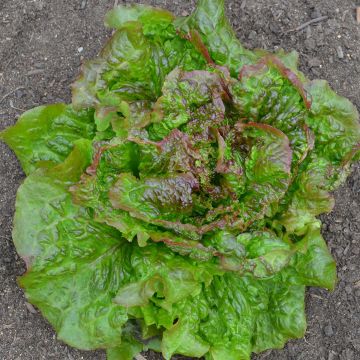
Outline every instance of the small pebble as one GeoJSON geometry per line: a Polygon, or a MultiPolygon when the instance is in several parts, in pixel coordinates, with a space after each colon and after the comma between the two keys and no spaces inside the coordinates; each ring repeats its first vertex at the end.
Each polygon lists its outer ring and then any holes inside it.
{"type": "Polygon", "coordinates": [[[257,38],[257,34],[256,31],[252,30],[252,32],[251,30],[248,36],[248,39],[251,40],[255,40],[257,38]]]}
{"type": "Polygon", "coordinates": [[[347,285],[345,287],[345,291],[347,294],[351,294],[352,293],[352,289],[351,286],[347,285]]]}
{"type": "Polygon", "coordinates": [[[38,69],[42,69],[45,68],[45,64],[43,63],[36,62],[35,64],[34,62],[34,67],[38,69]]]}
{"type": "Polygon", "coordinates": [[[321,13],[320,13],[319,9],[314,9],[310,15],[311,19],[315,19],[321,17],[321,13]]]}
{"type": "Polygon", "coordinates": [[[336,48],[337,54],[339,59],[343,59],[344,58],[344,54],[341,46],[339,46],[336,48]]]}
{"type": "Polygon", "coordinates": [[[325,325],[324,331],[325,335],[329,337],[331,337],[334,333],[333,329],[331,325],[327,325],[326,327],[325,325]]]}
{"type": "Polygon", "coordinates": [[[76,50],[80,53],[85,49],[82,47],[80,47],[76,50]]]}
{"type": "Polygon", "coordinates": [[[25,305],[29,312],[33,314],[36,314],[37,312],[35,308],[34,309],[33,305],[27,302],[25,302],[25,305]]]}
{"type": "Polygon", "coordinates": [[[305,43],[306,48],[309,50],[314,50],[316,47],[316,41],[312,38],[308,38],[310,39],[306,39],[304,43],[305,43]]]}
{"type": "Polygon", "coordinates": [[[329,19],[327,22],[328,27],[331,29],[335,29],[339,27],[339,26],[338,22],[334,19],[329,19]]]}
{"type": "Polygon", "coordinates": [[[277,23],[273,22],[271,22],[269,27],[271,31],[275,34],[279,34],[281,32],[281,28],[280,27],[277,23]]]}
{"type": "Polygon", "coordinates": [[[309,66],[312,67],[320,67],[322,63],[321,62],[318,58],[311,58],[308,62],[309,66]]]}
{"type": "Polygon", "coordinates": [[[355,358],[355,356],[353,350],[349,349],[344,350],[341,354],[340,359],[343,360],[354,360],[355,358]]]}
{"type": "Polygon", "coordinates": [[[15,96],[18,98],[22,98],[26,96],[26,92],[20,89],[15,92],[15,96]]]}

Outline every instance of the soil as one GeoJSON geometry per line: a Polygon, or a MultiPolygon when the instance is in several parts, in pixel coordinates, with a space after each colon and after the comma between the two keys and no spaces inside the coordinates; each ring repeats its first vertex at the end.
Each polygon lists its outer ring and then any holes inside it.
{"type": "MultiPolygon", "coordinates": [[[[37,105],[71,100],[69,86],[77,75],[82,59],[94,57],[110,33],[103,25],[103,18],[106,11],[114,5],[114,0],[0,0],[0,130],[14,123],[22,112],[37,105]]],[[[281,47],[287,50],[296,49],[300,55],[301,69],[311,78],[326,78],[337,92],[349,98],[360,108],[360,26],[355,19],[355,2],[348,0],[227,0],[228,13],[241,41],[250,48],[259,47],[273,50],[281,47]],[[322,16],[328,17],[301,30],[294,30],[300,25],[322,16]]],[[[265,352],[252,358],[272,360],[355,360],[360,358],[360,168],[358,164],[347,182],[336,194],[337,205],[332,213],[321,218],[324,222],[323,233],[337,262],[339,281],[334,292],[310,288],[307,293],[307,303],[308,329],[303,339],[289,342],[283,350],[265,352]]],[[[15,279],[25,271],[24,263],[16,254],[11,238],[12,221],[16,191],[24,176],[14,155],[4,144],[0,144],[0,358],[6,360],[44,359],[97,360],[106,359],[103,351],[87,352],[72,349],[57,340],[53,329],[32,306],[28,304],[15,279]]],[[[167,8],[179,15],[185,15],[193,9],[195,1],[175,0],[142,1],[167,8]]],[[[148,360],[161,359],[159,355],[149,353],[144,355],[148,360]]],[[[117,1],[131,3],[135,1],[117,1]]]]}

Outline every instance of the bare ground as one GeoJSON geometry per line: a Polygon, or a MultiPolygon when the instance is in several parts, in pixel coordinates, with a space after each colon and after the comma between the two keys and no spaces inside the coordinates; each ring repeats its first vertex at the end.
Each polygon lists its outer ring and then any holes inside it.
{"type": "MultiPolygon", "coordinates": [[[[22,112],[37,105],[70,100],[69,86],[78,73],[82,59],[94,57],[109,33],[102,25],[104,13],[113,6],[115,0],[0,0],[0,129],[13,124],[22,112]]],[[[311,78],[326,78],[337,92],[349,98],[360,108],[360,25],[356,23],[354,15],[355,2],[348,0],[228,0],[228,13],[241,40],[250,48],[259,47],[271,50],[281,47],[287,50],[296,49],[300,54],[301,68],[311,78]],[[303,29],[287,32],[311,20],[323,16],[328,17],[303,29]]],[[[332,213],[323,217],[324,224],[323,233],[337,261],[339,281],[336,290],[331,293],[317,289],[309,289],[307,297],[308,330],[304,339],[288,343],[284,350],[267,352],[253,358],[272,360],[360,360],[360,168],[358,164],[345,185],[336,194],[337,205],[332,213]]],[[[24,272],[24,265],[15,252],[11,237],[12,218],[16,191],[24,176],[15,157],[5,145],[0,142],[0,358],[5,360],[52,359],[62,360],[105,359],[103,351],[85,352],[72,349],[58,341],[53,330],[35,309],[27,303],[22,292],[17,285],[16,278],[24,272]]],[[[183,15],[191,11],[195,1],[180,1],[153,0],[142,2],[164,7],[183,15]]],[[[146,359],[161,359],[159,355],[148,353],[146,359]]],[[[131,3],[136,1],[118,1],[118,3],[131,3]]]]}

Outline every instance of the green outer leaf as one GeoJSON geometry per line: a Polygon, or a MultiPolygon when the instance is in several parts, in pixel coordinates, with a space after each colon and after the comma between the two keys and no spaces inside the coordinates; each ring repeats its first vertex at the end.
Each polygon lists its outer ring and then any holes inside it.
{"type": "Polygon", "coordinates": [[[164,332],[161,349],[163,355],[165,359],[170,360],[173,354],[177,353],[182,354],[193,357],[199,358],[203,356],[208,352],[210,347],[208,343],[201,338],[201,337],[194,334],[190,325],[187,321],[183,325],[181,319],[177,323],[168,330],[164,332]]]}
{"type": "Polygon", "coordinates": [[[72,210],[71,200],[65,189],[72,183],[77,181],[81,174],[91,161],[92,147],[90,141],[82,139],[75,142],[75,148],[63,164],[59,164],[52,169],[39,169],[32,174],[32,177],[28,177],[20,187],[17,193],[16,204],[16,210],[14,218],[13,240],[15,244],[17,251],[26,261],[30,266],[32,259],[41,254],[43,250],[38,242],[42,237],[47,238],[50,236],[56,238],[57,234],[49,232],[44,227],[45,222],[51,222],[55,215],[57,220],[64,214],[65,210],[61,208],[62,202],[72,210]]]}
{"type": "Polygon", "coordinates": [[[94,349],[100,347],[112,347],[118,345],[121,340],[121,327],[127,320],[126,311],[112,303],[112,287],[116,287],[123,276],[121,271],[116,271],[117,264],[121,264],[122,245],[119,234],[110,228],[92,222],[87,213],[72,204],[71,197],[66,188],[75,182],[91,160],[91,143],[81,139],[64,163],[48,170],[40,169],[28,177],[20,188],[18,194],[13,236],[19,254],[27,260],[29,270],[19,281],[20,285],[25,288],[26,295],[30,302],[39,307],[44,315],[57,330],[59,338],[71,345],[83,349],[94,349]],[[114,273],[109,272],[109,266],[113,266],[114,273]]]}
{"type": "Polygon", "coordinates": [[[24,171],[28,175],[38,168],[44,166],[44,162],[50,162],[54,164],[62,162],[72,150],[75,141],[82,138],[87,139],[92,139],[95,134],[95,128],[92,110],[75,111],[71,105],[59,104],[40,106],[26,112],[20,117],[16,124],[0,133],[0,138],[8,144],[16,154],[20,161],[24,171]]]}
{"type": "Polygon", "coordinates": [[[295,245],[297,253],[290,264],[289,270],[295,269],[297,274],[295,277],[298,283],[308,286],[316,286],[326,288],[330,290],[334,290],[337,281],[336,268],[336,264],[328,248],[326,243],[321,234],[320,230],[321,224],[319,220],[309,225],[308,226],[305,236],[298,242],[295,245]]]}
{"type": "Polygon", "coordinates": [[[120,346],[113,348],[107,349],[106,353],[107,355],[107,360],[133,360],[137,354],[138,355],[142,350],[142,344],[136,343],[127,342],[123,341],[123,342],[120,346]]]}
{"type": "MultiPolygon", "coordinates": [[[[178,353],[188,356],[200,356],[208,348],[210,352],[205,355],[205,359],[228,360],[249,360],[252,351],[261,351],[271,348],[281,348],[289,338],[302,337],[305,331],[306,325],[304,306],[304,286],[291,284],[290,278],[280,275],[271,279],[261,281],[250,276],[239,276],[232,273],[228,273],[221,277],[215,277],[210,286],[205,288],[198,296],[188,298],[176,304],[172,309],[171,318],[175,320],[164,332],[162,350],[164,357],[169,360],[173,353],[178,353]]],[[[148,317],[149,323],[160,318],[148,317]]],[[[146,309],[148,314],[155,310],[146,309]]]]}
{"type": "Polygon", "coordinates": [[[317,153],[334,164],[339,165],[346,157],[360,142],[360,130],[359,115],[355,106],[347,99],[338,95],[332,90],[327,82],[323,80],[315,80],[306,84],[306,89],[312,98],[312,105],[307,123],[315,134],[315,146],[317,153]]]}
{"type": "Polygon", "coordinates": [[[123,331],[121,344],[113,348],[107,349],[107,360],[132,360],[144,349],[144,345],[136,339],[137,333],[136,335],[137,329],[132,323],[128,323],[125,327],[123,331]]]}
{"type": "Polygon", "coordinates": [[[151,23],[153,27],[158,29],[163,24],[168,24],[172,22],[175,16],[170,12],[166,10],[152,7],[152,6],[137,4],[133,4],[129,6],[118,6],[113,9],[106,14],[105,20],[105,24],[110,27],[118,29],[125,25],[128,21],[140,21],[144,25],[151,23]]]}
{"type": "Polygon", "coordinates": [[[253,352],[257,353],[274,348],[281,349],[289,339],[296,338],[302,338],[306,330],[306,321],[304,300],[305,290],[305,286],[293,286],[288,284],[284,285],[275,280],[264,284],[264,288],[268,290],[268,306],[267,311],[263,311],[258,314],[255,321],[255,327],[253,341],[253,352]]]}

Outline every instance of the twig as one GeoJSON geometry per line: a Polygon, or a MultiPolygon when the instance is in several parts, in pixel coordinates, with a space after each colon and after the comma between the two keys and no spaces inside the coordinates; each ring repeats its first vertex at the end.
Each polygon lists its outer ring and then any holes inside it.
{"type": "Polygon", "coordinates": [[[87,0],[82,0],[80,7],[81,10],[84,10],[86,8],[87,4],[87,0]]]}
{"type": "Polygon", "coordinates": [[[303,337],[305,338],[303,338],[305,342],[306,343],[310,346],[314,348],[315,348],[315,345],[312,344],[308,342],[305,336],[303,337]]]}
{"type": "Polygon", "coordinates": [[[147,360],[145,357],[140,354],[139,354],[135,356],[135,359],[138,360],[147,360]]]}
{"type": "Polygon", "coordinates": [[[285,32],[287,33],[297,31],[303,30],[303,29],[312,24],[320,22],[327,19],[329,17],[327,16],[320,16],[320,17],[313,19],[307,22],[302,24],[295,28],[291,29],[285,32]]]}
{"type": "Polygon", "coordinates": [[[21,89],[25,89],[25,87],[23,86],[19,86],[21,87],[18,87],[5,95],[0,99],[0,103],[2,103],[7,97],[11,95],[17,91],[21,89]]]}
{"type": "Polygon", "coordinates": [[[19,108],[15,106],[14,105],[12,100],[10,100],[10,107],[13,109],[24,112],[25,111],[27,110],[20,108],[19,108]]]}
{"type": "Polygon", "coordinates": [[[272,350],[269,350],[261,354],[259,359],[263,360],[267,358],[272,352],[272,350]]]}
{"type": "Polygon", "coordinates": [[[3,67],[3,68],[1,69],[6,70],[7,66],[10,64],[13,59],[10,57],[10,58],[7,62],[3,67]]]}
{"type": "Polygon", "coordinates": [[[310,293],[310,297],[311,296],[318,299],[322,300],[326,300],[324,298],[316,294],[314,294],[310,293]]]}

